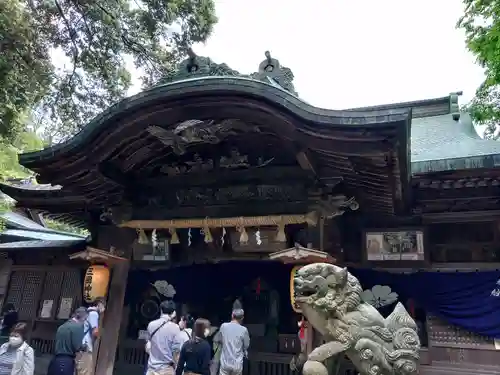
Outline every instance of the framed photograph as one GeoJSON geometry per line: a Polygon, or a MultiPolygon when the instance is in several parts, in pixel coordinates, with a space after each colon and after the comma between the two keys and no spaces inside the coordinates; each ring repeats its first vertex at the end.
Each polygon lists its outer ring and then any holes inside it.
{"type": "Polygon", "coordinates": [[[384,230],[379,229],[375,230],[368,230],[364,232],[365,261],[380,262],[413,262],[418,261],[422,262],[426,261],[424,238],[424,233],[423,229],[390,229],[384,230]]]}

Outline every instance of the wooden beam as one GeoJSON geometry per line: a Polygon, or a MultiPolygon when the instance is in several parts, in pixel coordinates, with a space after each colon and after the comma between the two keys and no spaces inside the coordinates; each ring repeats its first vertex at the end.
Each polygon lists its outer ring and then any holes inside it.
{"type": "Polygon", "coordinates": [[[295,202],[277,202],[273,201],[263,202],[254,202],[250,201],[244,204],[238,203],[228,205],[206,206],[201,205],[189,207],[181,207],[172,209],[155,206],[134,207],[133,214],[133,219],[148,220],[162,220],[214,217],[249,216],[264,216],[279,213],[284,215],[309,212],[312,202],[305,201],[295,202]]]}
{"type": "Polygon", "coordinates": [[[317,174],[317,170],[315,166],[315,163],[313,163],[312,159],[308,154],[306,151],[301,151],[296,154],[296,157],[297,161],[302,169],[306,171],[309,171],[316,175],[317,174]]]}
{"type": "Polygon", "coordinates": [[[118,263],[114,266],[111,279],[106,310],[103,317],[103,324],[99,342],[95,371],[95,375],[113,375],[114,364],[116,353],[116,349],[118,345],[119,334],[124,303],[124,299],[127,282],[130,261],[126,260],[118,263]]]}

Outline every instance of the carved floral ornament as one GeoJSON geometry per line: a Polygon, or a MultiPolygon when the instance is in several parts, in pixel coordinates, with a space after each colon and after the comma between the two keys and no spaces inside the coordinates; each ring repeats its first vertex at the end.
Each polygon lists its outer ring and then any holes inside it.
{"type": "Polygon", "coordinates": [[[172,129],[166,129],[160,126],[152,125],[147,128],[148,132],[166,146],[170,146],[176,155],[183,155],[186,151],[188,146],[201,143],[216,144],[220,143],[227,137],[245,133],[260,133],[259,127],[255,126],[250,126],[238,119],[227,119],[219,121],[211,120],[207,120],[191,119],[178,124],[172,129]]]}

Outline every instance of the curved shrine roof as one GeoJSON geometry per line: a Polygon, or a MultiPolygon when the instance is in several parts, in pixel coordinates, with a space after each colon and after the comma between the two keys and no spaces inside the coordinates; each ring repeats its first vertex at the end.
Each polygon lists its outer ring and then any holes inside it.
{"type": "Polygon", "coordinates": [[[463,169],[495,167],[500,160],[500,142],[481,139],[476,132],[469,116],[458,111],[458,93],[435,99],[337,111],[313,107],[297,97],[292,81],[294,76],[289,69],[280,66],[277,60],[271,59],[272,71],[267,70],[270,59],[264,60],[256,74],[244,76],[222,64],[214,64],[210,59],[191,57],[183,63],[175,76],[169,77],[160,85],[129,98],[111,107],[93,120],[78,134],[68,141],[41,151],[20,155],[20,163],[37,173],[45,185],[19,186],[0,185],[1,190],[18,201],[21,206],[43,210],[66,220],[81,221],[90,213],[102,213],[106,208],[124,201],[134,201],[133,195],[186,186],[213,185],[220,179],[227,183],[236,182],[240,176],[271,179],[286,170],[299,179],[305,176],[291,170],[296,161],[307,174],[313,174],[314,184],[333,191],[340,182],[344,193],[352,194],[360,201],[362,209],[372,212],[392,214],[405,205],[410,171],[415,174],[463,169]],[[305,162],[294,159],[300,153],[307,155],[305,162]],[[261,173],[265,168],[270,174],[261,173]]]}
{"type": "Polygon", "coordinates": [[[316,108],[298,98],[293,87],[293,73],[267,54],[257,73],[242,75],[223,64],[215,64],[209,59],[192,55],[181,65],[177,74],[166,78],[163,83],[114,105],[93,120],[78,134],[67,141],[37,152],[20,155],[21,164],[37,173],[39,182],[61,185],[61,189],[48,190],[1,186],[2,191],[17,200],[18,204],[44,210],[82,216],[126,201],[138,203],[135,197],[188,186],[227,184],[238,182],[242,178],[269,184],[277,180],[310,181],[309,188],[319,189],[326,195],[340,188],[343,194],[355,196],[365,210],[390,214],[404,208],[409,173],[408,158],[408,132],[411,113],[410,108],[367,109],[339,111],[316,108]]]}

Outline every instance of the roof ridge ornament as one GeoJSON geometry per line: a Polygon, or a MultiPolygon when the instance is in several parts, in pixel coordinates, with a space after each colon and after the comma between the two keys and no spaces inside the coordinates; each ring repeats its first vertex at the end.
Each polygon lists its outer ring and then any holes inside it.
{"type": "Polygon", "coordinates": [[[460,117],[460,109],[458,101],[459,101],[459,96],[463,95],[462,94],[462,90],[458,92],[454,92],[450,93],[449,100],[449,104],[450,112],[454,121],[459,121],[460,117]]]}
{"type": "Polygon", "coordinates": [[[290,92],[297,95],[293,85],[294,76],[290,68],[281,66],[279,60],[272,57],[269,51],[265,51],[265,59],[259,65],[258,71],[248,75],[242,74],[237,71],[232,69],[226,64],[217,64],[207,57],[198,56],[190,47],[187,51],[187,58],[180,63],[176,69],[170,72],[160,80],[159,84],[165,84],[181,80],[200,77],[215,76],[227,76],[249,78],[256,80],[262,81],[290,92]]]}
{"type": "Polygon", "coordinates": [[[281,65],[279,61],[271,56],[270,51],[265,51],[265,59],[259,65],[258,72],[251,74],[251,78],[252,78],[276,85],[296,95],[296,92],[293,83],[294,76],[292,71],[288,68],[281,65]]]}

